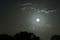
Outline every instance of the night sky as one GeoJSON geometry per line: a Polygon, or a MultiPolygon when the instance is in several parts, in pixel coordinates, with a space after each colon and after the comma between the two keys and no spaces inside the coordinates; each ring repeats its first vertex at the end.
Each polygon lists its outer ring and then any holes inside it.
{"type": "Polygon", "coordinates": [[[56,34],[60,35],[60,1],[58,0],[0,0],[0,34],[14,34],[18,32],[25,31],[35,33],[36,35],[41,37],[42,39],[43,40],[49,40],[51,36],[56,34]],[[38,22],[35,20],[37,19],[41,20],[38,22]]]}

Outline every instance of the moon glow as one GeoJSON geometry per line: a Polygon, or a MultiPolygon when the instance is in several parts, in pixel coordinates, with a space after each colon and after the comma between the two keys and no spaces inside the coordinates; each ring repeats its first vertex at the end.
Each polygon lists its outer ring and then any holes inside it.
{"type": "Polygon", "coordinates": [[[40,22],[40,19],[38,18],[37,17],[36,22],[40,22]]]}

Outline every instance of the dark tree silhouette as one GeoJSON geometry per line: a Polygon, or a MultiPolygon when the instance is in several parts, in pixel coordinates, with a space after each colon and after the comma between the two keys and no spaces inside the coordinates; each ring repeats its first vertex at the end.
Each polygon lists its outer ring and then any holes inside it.
{"type": "Polygon", "coordinates": [[[51,38],[51,40],[60,40],[60,35],[53,35],[51,38]]]}
{"type": "Polygon", "coordinates": [[[16,35],[14,35],[14,40],[40,40],[40,38],[36,36],[32,33],[24,32],[19,32],[21,33],[16,33],[16,35]]]}
{"type": "Polygon", "coordinates": [[[0,40],[12,40],[12,36],[7,34],[0,34],[0,40]]]}
{"type": "Polygon", "coordinates": [[[21,33],[17,33],[12,37],[11,35],[5,34],[0,34],[0,40],[40,40],[40,38],[35,35],[35,34],[27,32],[19,32],[21,33]]]}

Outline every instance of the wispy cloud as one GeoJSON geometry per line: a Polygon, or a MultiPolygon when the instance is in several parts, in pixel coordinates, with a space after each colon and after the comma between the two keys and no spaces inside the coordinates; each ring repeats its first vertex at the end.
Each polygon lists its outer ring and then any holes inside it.
{"type": "Polygon", "coordinates": [[[28,7],[25,7],[20,9],[24,10],[23,11],[28,7]]]}
{"type": "Polygon", "coordinates": [[[55,10],[49,10],[41,9],[43,10],[39,10],[42,12],[46,14],[47,14],[55,12],[55,10]]]}
{"type": "Polygon", "coordinates": [[[24,12],[24,10],[27,11],[24,9],[27,9],[31,10],[35,13],[39,13],[37,14],[41,13],[44,14],[48,14],[52,13],[56,11],[55,9],[50,9],[50,10],[46,8],[40,9],[35,8],[31,6],[30,7],[27,5],[32,5],[32,3],[26,3],[22,5],[25,7],[21,8],[24,12]]]}
{"type": "Polygon", "coordinates": [[[54,10],[50,10],[43,8],[45,9],[40,9],[42,10],[38,9],[37,11],[38,13],[42,13],[49,14],[55,12],[57,10],[52,9],[54,10]]]}
{"type": "Polygon", "coordinates": [[[32,3],[24,3],[23,6],[28,5],[32,5],[32,3]]]}

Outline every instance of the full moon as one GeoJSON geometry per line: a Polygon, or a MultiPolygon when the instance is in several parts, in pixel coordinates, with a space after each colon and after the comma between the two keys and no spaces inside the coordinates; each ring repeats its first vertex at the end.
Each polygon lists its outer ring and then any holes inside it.
{"type": "Polygon", "coordinates": [[[37,17],[36,22],[40,22],[40,19],[38,18],[37,17]]]}

